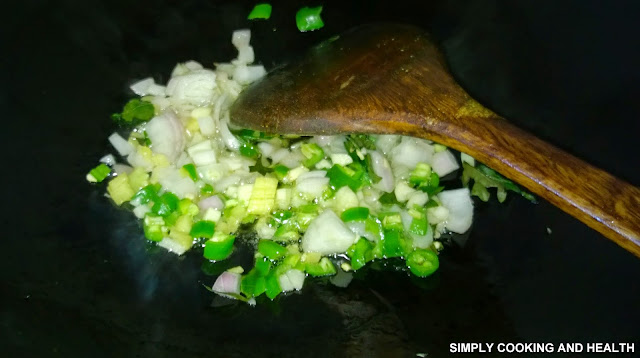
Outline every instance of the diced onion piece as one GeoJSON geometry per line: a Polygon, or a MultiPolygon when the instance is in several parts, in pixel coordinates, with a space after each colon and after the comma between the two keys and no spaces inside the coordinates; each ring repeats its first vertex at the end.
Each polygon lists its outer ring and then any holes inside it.
{"type": "Polygon", "coordinates": [[[346,272],[342,270],[337,270],[337,271],[336,275],[335,275],[330,278],[330,282],[334,285],[338,287],[344,288],[348,286],[349,285],[353,278],[353,273],[349,272],[346,272]]]}
{"type": "Polygon", "coordinates": [[[178,76],[172,77],[167,85],[166,93],[173,98],[194,104],[199,105],[211,104],[214,99],[214,91],[216,87],[216,75],[213,71],[205,69],[201,69],[178,76]]]}
{"type": "Polygon", "coordinates": [[[428,222],[431,224],[437,224],[444,223],[447,219],[449,216],[449,211],[446,207],[442,206],[439,206],[427,209],[427,214],[428,222]]]}
{"type": "Polygon", "coordinates": [[[420,139],[408,137],[403,137],[400,144],[391,150],[391,156],[393,165],[401,165],[410,168],[415,168],[416,165],[421,162],[426,163],[431,163],[434,150],[432,145],[429,144],[425,141],[420,139]]]}
{"type": "Polygon", "coordinates": [[[329,178],[323,177],[313,177],[302,180],[298,179],[296,182],[296,190],[300,193],[306,194],[310,195],[314,197],[321,197],[324,192],[328,187],[329,183],[329,178]]]}
{"type": "Polygon", "coordinates": [[[148,77],[135,83],[130,86],[130,89],[135,93],[140,96],[145,96],[149,95],[156,96],[165,96],[166,88],[163,86],[156,84],[152,77],[148,77]]]}
{"type": "Polygon", "coordinates": [[[398,202],[402,203],[406,202],[409,198],[416,190],[411,187],[404,181],[399,181],[395,188],[395,195],[398,202]]]}
{"type": "Polygon", "coordinates": [[[173,112],[167,111],[162,114],[151,119],[146,126],[146,131],[148,136],[152,143],[151,148],[153,152],[163,154],[171,161],[175,161],[184,149],[185,142],[184,133],[184,129],[180,121],[173,112]]]}
{"type": "Polygon", "coordinates": [[[421,236],[411,233],[410,234],[410,235],[412,239],[412,246],[415,248],[420,248],[425,249],[430,247],[433,242],[433,236],[434,234],[431,225],[427,225],[427,231],[425,235],[421,236]]]}
{"type": "Polygon", "coordinates": [[[428,201],[429,197],[427,193],[420,191],[415,191],[414,193],[410,194],[407,203],[407,208],[412,208],[415,206],[413,205],[424,206],[428,201]]]}
{"type": "Polygon", "coordinates": [[[355,207],[359,206],[359,200],[355,192],[347,186],[344,186],[338,190],[333,198],[334,204],[333,206],[337,212],[341,213],[348,208],[355,207]]]}
{"type": "Polygon", "coordinates": [[[202,211],[206,211],[206,210],[211,208],[215,209],[220,210],[224,209],[224,203],[220,197],[216,195],[204,198],[198,202],[198,206],[202,211]]]}
{"type": "Polygon", "coordinates": [[[432,160],[432,168],[438,176],[442,177],[458,169],[459,169],[459,165],[454,156],[449,150],[445,150],[434,154],[432,160]]]}
{"type": "Polygon", "coordinates": [[[200,130],[201,133],[206,136],[210,136],[214,134],[215,134],[216,128],[215,122],[211,116],[205,116],[201,117],[198,117],[197,120],[200,130]]]}
{"type": "Polygon", "coordinates": [[[183,64],[187,69],[191,71],[195,71],[203,69],[203,66],[199,62],[191,60],[192,61],[188,61],[183,64]]]}
{"type": "Polygon", "coordinates": [[[312,178],[325,178],[327,173],[326,171],[322,170],[315,170],[313,171],[305,172],[299,175],[296,179],[296,181],[300,181],[312,178]]]}
{"type": "Polygon", "coordinates": [[[134,215],[138,218],[142,219],[147,213],[151,211],[151,209],[149,206],[145,205],[138,205],[140,206],[136,206],[133,210],[134,215]]]}
{"type": "Polygon", "coordinates": [[[163,186],[164,189],[173,193],[180,198],[191,197],[195,197],[198,191],[198,188],[191,178],[183,176],[178,169],[170,167],[166,167],[157,169],[154,171],[159,183],[163,186]]]}
{"type": "Polygon", "coordinates": [[[384,156],[377,151],[370,151],[369,153],[371,156],[372,168],[375,174],[379,176],[382,179],[374,186],[377,188],[385,192],[389,193],[393,191],[394,187],[394,177],[389,163],[384,156]]]}
{"type": "Polygon", "coordinates": [[[383,154],[387,154],[390,153],[393,148],[395,148],[399,141],[401,137],[398,135],[379,135],[376,140],[376,148],[377,148],[382,151],[383,154]]]}
{"type": "Polygon", "coordinates": [[[164,237],[158,244],[159,246],[164,248],[170,252],[180,256],[190,249],[191,247],[184,243],[174,239],[170,237],[164,237]]]}
{"type": "Polygon", "coordinates": [[[140,96],[144,96],[147,95],[147,91],[150,86],[155,83],[153,77],[149,77],[134,83],[130,87],[130,89],[136,94],[140,96]]]}
{"type": "Polygon", "coordinates": [[[134,169],[130,166],[123,164],[114,164],[113,167],[113,171],[116,176],[123,173],[130,174],[133,170],[134,169]]]}
{"type": "Polygon", "coordinates": [[[212,288],[216,293],[229,294],[239,294],[240,292],[241,275],[233,272],[225,271],[217,278],[212,288]]]}
{"type": "Polygon", "coordinates": [[[323,212],[311,222],[302,240],[302,248],[304,252],[317,252],[324,255],[343,253],[354,243],[357,237],[342,221],[332,210],[328,209],[323,212]]]}
{"type": "Polygon", "coordinates": [[[112,165],[116,164],[116,160],[114,156],[112,154],[108,154],[100,158],[99,162],[103,163],[109,166],[114,166],[112,165]]]}
{"type": "Polygon", "coordinates": [[[250,42],[251,35],[251,31],[248,29],[240,29],[242,30],[237,30],[232,33],[232,44],[237,48],[239,48],[249,46],[250,42]]]}
{"type": "Polygon", "coordinates": [[[453,232],[462,234],[468,230],[472,224],[473,214],[473,203],[471,199],[469,188],[463,188],[461,189],[442,191],[438,196],[443,206],[449,210],[449,216],[445,224],[445,227],[453,232]]]}
{"type": "Polygon", "coordinates": [[[344,153],[336,153],[330,155],[331,160],[333,164],[338,164],[344,166],[351,164],[354,160],[348,154],[344,153]]]}
{"type": "Polygon", "coordinates": [[[286,292],[296,290],[301,290],[305,279],[305,273],[299,270],[295,269],[289,269],[289,270],[280,276],[279,275],[278,281],[283,292],[286,292]]]}
{"type": "Polygon", "coordinates": [[[228,128],[227,122],[223,120],[223,121],[220,122],[220,134],[225,146],[231,150],[237,151],[240,147],[240,143],[236,137],[232,134],[228,128]]]}
{"type": "Polygon", "coordinates": [[[239,83],[244,85],[249,84],[261,78],[266,74],[266,70],[262,65],[250,66],[242,65],[238,65],[235,69],[233,75],[233,79],[239,83]]]}
{"type": "Polygon", "coordinates": [[[207,165],[216,163],[216,155],[215,151],[211,150],[202,150],[200,151],[194,152],[191,156],[195,165],[198,166],[205,166],[207,165]]]}
{"type": "Polygon", "coordinates": [[[109,136],[108,139],[111,144],[121,156],[126,156],[132,153],[134,149],[132,145],[125,139],[118,134],[115,132],[109,136]]]}
{"type": "Polygon", "coordinates": [[[252,46],[246,46],[244,47],[239,47],[238,49],[238,53],[237,64],[241,65],[245,65],[253,63],[255,59],[254,51],[252,46]]]}

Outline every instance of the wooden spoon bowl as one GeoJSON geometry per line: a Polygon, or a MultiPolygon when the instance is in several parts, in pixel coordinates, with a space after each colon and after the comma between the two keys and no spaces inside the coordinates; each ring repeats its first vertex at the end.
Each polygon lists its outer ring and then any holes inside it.
{"type": "Polygon", "coordinates": [[[231,108],[231,121],[240,126],[272,133],[312,135],[347,133],[398,134],[430,139],[470,155],[530,190],[604,235],[640,258],[640,189],[605,172],[549,144],[514,126],[470,97],[456,82],[448,70],[444,57],[432,40],[419,28],[401,25],[380,24],[360,27],[322,43],[312,49],[300,61],[279,68],[245,90],[231,108]]]}

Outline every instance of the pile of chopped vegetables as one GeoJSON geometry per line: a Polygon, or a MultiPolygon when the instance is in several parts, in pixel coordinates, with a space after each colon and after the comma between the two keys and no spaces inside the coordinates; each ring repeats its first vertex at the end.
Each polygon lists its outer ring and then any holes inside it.
{"type": "Polygon", "coordinates": [[[239,239],[248,240],[255,249],[253,268],[234,267],[219,276],[211,289],[218,294],[252,303],[262,294],[272,299],[284,292],[300,290],[307,277],[333,276],[337,285],[348,283],[351,271],[358,270],[374,260],[402,258],[413,275],[426,278],[439,268],[438,252],[443,247],[439,239],[445,232],[464,233],[471,227],[473,214],[472,192],[488,200],[488,187],[497,187],[499,199],[504,200],[505,190],[519,190],[514,184],[463,154],[465,182],[474,181],[473,189],[442,190],[441,179],[460,168],[457,158],[445,147],[426,140],[392,135],[346,135],[303,137],[271,134],[236,128],[230,124],[229,107],[245,87],[265,75],[264,66],[254,64],[254,54],[248,29],[233,32],[232,42],[238,51],[238,57],[229,63],[219,63],[211,70],[194,61],[178,64],[166,86],[157,84],[150,77],[130,86],[139,97],[131,100],[112,118],[122,127],[108,138],[121,159],[109,154],[86,176],[89,182],[108,182],[106,191],[115,204],[129,208],[140,219],[145,238],[179,256],[196,247],[206,260],[218,261],[230,258],[239,239]]]}

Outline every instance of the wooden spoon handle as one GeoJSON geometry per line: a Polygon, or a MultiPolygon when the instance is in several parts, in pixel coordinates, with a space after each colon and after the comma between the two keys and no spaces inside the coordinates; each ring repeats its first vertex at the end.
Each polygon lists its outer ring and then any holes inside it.
{"type": "MultiPolygon", "coordinates": [[[[607,173],[527,133],[472,101],[467,107],[481,110],[462,111],[459,120],[446,124],[451,127],[433,133],[429,133],[428,137],[467,153],[540,196],[599,232],[640,258],[640,189],[607,173]],[[441,134],[449,132],[450,136],[441,134]]],[[[428,132],[432,132],[428,128],[424,128],[428,132]]]]}

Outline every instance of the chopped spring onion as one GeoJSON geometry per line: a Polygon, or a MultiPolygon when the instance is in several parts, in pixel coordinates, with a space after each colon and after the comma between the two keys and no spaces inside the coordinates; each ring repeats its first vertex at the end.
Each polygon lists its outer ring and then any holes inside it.
{"type": "Polygon", "coordinates": [[[144,219],[143,224],[144,233],[146,238],[152,241],[160,241],[166,236],[168,231],[163,218],[152,214],[147,214],[144,219]]]}
{"type": "Polygon", "coordinates": [[[296,23],[299,31],[303,32],[316,30],[322,28],[324,24],[320,16],[322,10],[322,6],[314,7],[315,8],[304,7],[299,10],[296,14],[296,23]]]}
{"type": "Polygon", "coordinates": [[[92,182],[101,182],[108,177],[108,176],[111,171],[111,170],[108,166],[104,164],[100,164],[91,170],[87,176],[87,181],[92,182]]]}
{"type": "Polygon", "coordinates": [[[272,7],[271,5],[267,3],[262,3],[264,4],[257,4],[252,10],[248,16],[247,19],[251,20],[256,19],[269,19],[271,15],[272,7]]]}

